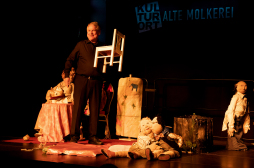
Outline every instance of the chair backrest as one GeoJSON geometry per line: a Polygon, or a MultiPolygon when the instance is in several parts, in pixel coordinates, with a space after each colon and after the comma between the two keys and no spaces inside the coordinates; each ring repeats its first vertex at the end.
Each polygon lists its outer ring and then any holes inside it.
{"type": "Polygon", "coordinates": [[[125,39],[125,35],[124,35],[116,29],[114,29],[112,44],[113,48],[116,52],[120,54],[122,51],[123,53],[125,39]]]}

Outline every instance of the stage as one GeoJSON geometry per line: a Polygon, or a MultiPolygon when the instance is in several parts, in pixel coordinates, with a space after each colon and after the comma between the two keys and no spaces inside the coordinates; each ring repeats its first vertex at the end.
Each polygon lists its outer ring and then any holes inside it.
{"type": "MultiPolygon", "coordinates": [[[[21,138],[1,137],[0,148],[1,164],[9,167],[10,166],[42,167],[46,166],[69,167],[100,167],[104,166],[108,167],[114,167],[113,165],[120,168],[122,167],[131,168],[129,167],[147,168],[151,167],[156,168],[164,167],[171,168],[193,168],[191,167],[200,168],[236,168],[240,167],[245,168],[250,168],[254,163],[254,140],[245,140],[245,142],[248,146],[249,150],[247,151],[227,151],[225,148],[226,142],[226,138],[218,138],[214,137],[214,143],[213,151],[209,153],[195,154],[189,154],[183,153],[181,158],[172,159],[168,161],[162,161],[156,160],[150,161],[143,159],[134,160],[127,158],[119,158],[107,159],[104,155],[100,154],[95,157],[72,156],[68,155],[51,155],[43,154],[42,150],[38,149],[39,143],[35,143],[30,141],[23,142],[18,140],[16,140],[21,138]]],[[[83,145],[87,145],[85,141],[83,145]]]]}

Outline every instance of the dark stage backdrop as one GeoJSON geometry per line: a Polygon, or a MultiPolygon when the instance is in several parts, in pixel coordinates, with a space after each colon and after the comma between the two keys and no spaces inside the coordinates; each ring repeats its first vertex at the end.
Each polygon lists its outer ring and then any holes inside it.
{"type": "MultiPolygon", "coordinates": [[[[113,0],[108,1],[107,12],[107,33],[109,33],[107,37],[110,43],[112,29],[117,28],[126,35],[126,46],[123,72],[127,74],[130,73],[137,76],[141,76],[152,80],[159,77],[194,78],[242,78],[247,79],[252,78],[248,73],[246,74],[234,67],[238,64],[244,65],[251,65],[245,55],[247,54],[246,49],[248,42],[244,40],[244,31],[246,27],[246,20],[245,9],[239,1],[235,0],[196,0],[186,1],[182,0],[174,1],[150,1],[137,1],[133,3],[125,1],[118,2],[113,0]]],[[[250,66],[247,71],[250,70],[250,66]]]]}
{"type": "MultiPolygon", "coordinates": [[[[249,51],[249,43],[245,40],[249,33],[246,28],[248,27],[248,9],[243,1],[233,0],[192,0],[188,1],[182,0],[173,1],[153,0],[147,0],[132,2],[123,1],[119,2],[111,0],[107,5],[107,32],[111,32],[113,28],[118,28],[122,33],[126,34],[126,44],[123,70],[122,75],[127,77],[129,73],[135,76],[147,79],[149,83],[148,87],[157,89],[155,93],[147,92],[148,98],[148,102],[143,115],[153,115],[161,112],[167,119],[169,125],[173,125],[173,117],[188,115],[195,113],[200,115],[214,118],[214,135],[225,137],[226,133],[221,131],[223,118],[231,98],[234,93],[233,88],[234,84],[240,79],[253,80],[252,70],[253,64],[250,60],[249,51]],[[209,79],[207,80],[188,80],[190,79],[209,79]],[[176,80],[178,79],[188,79],[186,80],[176,80]]],[[[250,99],[251,106],[254,103],[253,98],[253,81],[248,81],[250,99]]],[[[250,138],[254,138],[254,133],[251,131],[245,137],[250,138]]],[[[251,121],[251,129],[253,131],[253,119],[251,121]]],[[[253,108],[251,108],[251,117],[253,118],[253,108]]],[[[110,39],[111,33],[106,39],[110,39]]]]}
{"type": "MultiPolygon", "coordinates": [[[[244,5],[244,1],[234,0],[175,0],[171,1],[155,0],[120,1],[115,0],[92,0],[80,2],[43,4],[38,2],[33,4],[17,3],[7,5],[3,21],[3,27],[4,41],[2,58],[4,86],[4,106],[8,107],[2,111],[1,124],[1,134],[8,135],[21,136],[33,132],[33,128],[42,103],[44,103],[47,90],[59,83],[61,79],[61,74],[66,59],[73,48],[78,41],[86,38],[86,25],[92,21],[98,21],[102,29],[100,40],[107,44],[112,42],[113,29],[116,28],[126,36],[126,41],[123,66],[123,72],[117,72],[117,65],[107,68],[107,79],[112,82],[116,92],[119,78],[126,77],[131,74],[135,77],[143,78],[149,88],[154,88],[154,82],[162,78],[191,79],[237,79],[254,80],[251,69],[253,64],[249,55],[249,43],[246,39],[249,35],[246,29],[248,22],[248,12],[244,5]]],[[[222,111],[216,112],[216,116],[203,110],[200,114],[219,118],[220,123],[233,93],[230,89],[233,87],[234,82],[213,82],[208,84],[195,81],[195,88],[192,82],[182,83],[176,82],[172,85],[167,82],[161,84],[156,88],[158,92],[166,88],[166,100],[154,96],[155,94],[149,92],[146,100],[150,107],[145,106],[144,115],[152,116],[158,113],[162,108],[154,110],[153,99],[159,100],[158,105],[166,105],[165,113],[169,121],[175,116],[185,114],[182,110],[176,111],[174,107],[192,109],[191,101],[199,108],[213,108],[211,100],[222,92],[225,98],[219,99],[214,106],[222,111]],[[171,95],[176,95],[180,92],[186,100],[182,103],[182,99],[174,99],[175,104],[172,110],[172,100],[171,95]],[[213,92],[214,86],[217,91],[213,92]],[[192,94],[196,92],[203,94],[192,94]]],[[[112,105],[112,112],[110,118],[112,133],[114,130],[116,107],[116,96],[112,105]]],[[[216,130],[221,129],[221,123],[216,125],[216,130]]],[[[192,110],[186,110],[186,114],[191,114],[192,110]]],[[[253,89],[252,81],[249,90],[253,89]]],[[[216,131],[216,135],[220,136],[220,132],[216,131]]],[[[254,138],[253,133],[249,138],[254,138]]],[[[252,124],[250,129],[254,129],[252,124]]]]}

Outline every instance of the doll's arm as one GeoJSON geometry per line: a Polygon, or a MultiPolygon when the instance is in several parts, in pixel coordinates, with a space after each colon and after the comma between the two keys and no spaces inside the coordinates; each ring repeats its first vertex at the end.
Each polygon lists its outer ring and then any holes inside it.
{"type": "Polygon", "coordinates": [[[246,111],[246,113],[244,117],[243,130],[245,134],[249,131],[247,130],[250,130],[250,120],[249,109],[249,105],[248,108],[246,111]]]}
{"type": "Polygon", "coordinates": [[[47,91],[46,96],[47,103],[48,102],[52,101],[49,99],[51,99],[51,95],[53,91],[52,86],[51,89],[47,91]]]}
{"type": "Polygon", "coordinates": [[[177,143],[180,148],[182,147],[183,141],[182,137],[174,133],[170,133],[169,132],[168,137],[171,139],[179,141],[177,143]]]}

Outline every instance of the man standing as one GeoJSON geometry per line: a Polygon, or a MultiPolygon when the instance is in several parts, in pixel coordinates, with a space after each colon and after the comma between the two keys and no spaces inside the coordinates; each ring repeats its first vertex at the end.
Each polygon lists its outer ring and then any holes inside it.
{"type": "Polygon", "coordinates": [[[90,116],[89,121],[89,139],[88,143],[93,144],[100,145],[104,144],[97,138],[97,127],[100,105],[101,94],[102,84],[102,75],[101,77],[102,67],[101,62],[98,62],[97,68],[93,67],[96,47],[103,45],[97,40],[101,32],[100,28],[97,22],[90,22],[87,27],[87,34],[88,40],[84,40],[77,43],[77,44],[67,59],[65,66],[65,78],[64,80],[67,87],[70,83],[69,74],[72,66],[76,67],[76,75],[74,81],[74,104],[72,114],[71,137],[71,142],[78,142],[80,135],[80,130],[81,118],[84,113],[84,109],[87,103],[87,99],[89,99],[90,116]]]}

